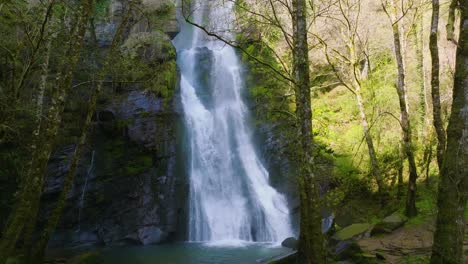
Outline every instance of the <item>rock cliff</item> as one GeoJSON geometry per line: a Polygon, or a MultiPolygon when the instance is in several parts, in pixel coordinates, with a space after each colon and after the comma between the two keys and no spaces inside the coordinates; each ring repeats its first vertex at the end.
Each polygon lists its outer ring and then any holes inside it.
{"type": "MultiPolygon", "coordinates": [[[[179,112],[177,104],[177,75],[175,51],[170,40],[178,33],[174,3],[162,0],[143,0],[139,9],[143,12],[134,12],[131,25],[127,30],[121,52],[128,57],[128,64],[121,75],[130,74],[135,71],[147,71],[139,74],[148,75],[149,82],[123,82],[113,81],[107,84],[100,99],[86,153],[82,157],[72,190],[67,199],[67,206],[60,225],[50,244],[51,247],[70,247],[81,245],[152,244],[174,239],[183,235],[182,221],[186,194],[186,190],[181,163],[177,160],[179,112]]],[[[59,194],[75,145],[61,143],[49,161],[47,181],[43,198],[45,207],[41,214],[42,219],[46,218],[59,194]]],[[[100,21],[95,21],[94,27],[95,36],[100,52],[105,53],[111,42],[127,1],[108,1],[104,8],[107,15],[100,21]]],[[[71,101],[79,102],[67,108],[68,115],[76,118],[78,112],[82,111],[78,105],[87,105],[79,92],[75,92],[71,101]]],[[[72,120],[64,118],[62,139],[77,133],[72,120]]]]}

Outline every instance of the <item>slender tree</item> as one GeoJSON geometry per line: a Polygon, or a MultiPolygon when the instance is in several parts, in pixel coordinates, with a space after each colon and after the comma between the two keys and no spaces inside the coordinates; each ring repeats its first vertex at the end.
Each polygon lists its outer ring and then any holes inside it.
{"type": "Polygon", "coordinates": [[[446,136],[444,126],[442,119],[440,93],[439,68],[440,68],[438,48],[438,36],[439,14],[439,0],[432,0],[432,5],[431,28],[430,32],[429,45],[431,57],[431,91],[432,95],[433,115],[433,123],[436,133],[438,141],[437,148],[437,159],[439,170],[440,171],[442,167],[442,162],[444,155],[446,144],[446,136]]]}
{"type": "Polygon", "coordinates": [[[463,242],[465,234],[465,227],[464,210],[466,206],[468,198],[468,0],[452,1],[457,2],[461,12],[461,23],[458,49],[457,50],[453,94],[453,99],[447,132],[448,137],[447,146],[442,164],[438,194],[438,212],[431,259],[430,264],[456,264],[463,263],[463,242]]]}
{"type": "Polygon", "coordinates": [[[412,141],[412,128],[410,122],[408,110],[408,103],[405,79],[405,69],[402,50],[400,28],[401,19],[406,15],[410,8],[408,7],[399,6],[399,1],[395,0],[391,0],[388,2],[383,3],[383,7],[389,18],[392,27],[394,50],[394,55],[396,60],[398,75],[396,88],[399,100],[400,110],[400,124],[402,129],[403,145],[404,151],[409,164],[409,177],[405,213],[405,214],[410,217],[417,215],[416,202],[416,190],[417,170],[412,141]],[[401,8],[403,11],[402,15],[397,11],[401,8]]]}
{"type": "Polygon", "coordinates": [[[74,72],[78,63],[88,20],[92,11],[93,0],[81,0],[77,18],[68,44],[67,58],[56,82],[56,86],[50,97],[49,108],[47,118],[43,119],[45,123],[41,128],[41,145],[33,155],[33,159],[30,173],[25,177],[25,181],[19,193],[17,202],[4,230],[2,238],[0,242],[0,259],[1,263],[6,262],[11,255],[25,227],[29,224],[35,222],[39,208],[40,198],[42,193],[46,168],[54,143],[59,127],[64,106],[65,98],[71,85],[74,72]]]}
{"type": "Polygon", "coordinates": [[[344,48],[340,50],[330,47],[322,37],[320,41],[325,48],[325,58],[339,82],[344,86],[354,95],[359,112],[360,121],[368,151],[370,163],[370,173],[376,182],[382,203],[385,195],[385,184],[381,173],[376,151],[374,145],[374,141],[371,134],[370,127],[365,107],[366,103],[362,93],[362,84],[365,80],[367,76],[361,68],[361,61],[368,65],[368,59],[365,51],[367,48],[365,38],[359,32],[359,18],[361,15],[361,0],[354,1],[338,0],[336,4],[338,10],[337,15],[329,22],[338,21],[338,25],[343,33],[343,43],[340,43],[344,48]]]}

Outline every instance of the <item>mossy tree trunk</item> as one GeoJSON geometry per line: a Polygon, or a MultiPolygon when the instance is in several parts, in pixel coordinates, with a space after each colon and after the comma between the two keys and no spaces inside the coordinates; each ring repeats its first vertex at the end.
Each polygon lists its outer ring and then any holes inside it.
{"type": "Polygon", "coordinates": [[[82,0],[78,11],[78,15],[68,44],[67,57],[64,62],[62,69],[57,78],[56,86],[52,91],[47,118],[43,119],[44,123],[41,127],[41,144],[33,154],[30,174],[25,177],[25,181],[18,195],[18,200],[10,217],[5,227],[2,238],[0,242],[0,260],[3,264],[13,252],[19,239],[25,228],[30,223],[35,223],[42,193],[46,169],[49,158],[52,151],[61,121],[61,117],[64,107],[65,98],[71,85],[74,73],[79,60],[82,45],[86,30],[86,26],[92,10],[93,0],[82,0]]]}
{"type": "Polygon", "coordinates": [[[361,89],[360,85],[356,85],[355,92],[356,101],[358,106],[361,121],[361,125],[363,129],[364,137],[367,145],[371,168],[371,174],[376,181],[379,195],[383,204],[384,201],[385,187],[380,170],[379,164],[370,129],[365,111],[364,102],[361,93],[361,89]]]}
{"type": "Polygon", "coordinates": [[[438,141],[437,148],[437,159],[439,170],[440,171],[442,167],[442,162],[446,146],[446,136],[443,122],[442,117],[441,109],[440,92],[439,71],[440,67],[439,59],[438,46],[438,35],[439,13],[439,0],[432,0],[432,9],[431,26],[429,42],[429,46],[431,57],[431,87],[433,110],[433,122],[437,137],[438,141]]]}
{"type": "Polygon", "coordinates": [[[461,28],[456,60],[455,77],[453,92],[453,99],[447,132],[448,139],[441,172],[438,194],[438,212],[431,259],[430,264],[456,264],[463,263],[463,242],[465,234],[464,230],[465,226],[464,211],[468,197],[468,87],[468,0],[460,0],[459,4],[461,11],[461,28]]]}
{"type": "Polygon", "coordinates": [[[395,0],[390,0],[390,6],[391,10],[386,10],[388,16],[389,16],[392,28],[394,49],[394,53],[397,65],[397,83],[396,88],[399,100],[400,112],[400,124],[402,131],[403,147],[409,166],[409,177],[407,195],[406,199],[405,214],[409,217],[417,216],[416,201],[416,190],[417,170],[412,142],[411,127],[408,110],[408,103],[405,79],[405,67],[403,59],[402,44],[400,31],[401,15],[399,18],[399,1],[395,0]]]}
{"type": "Polygon", "coordinates": [[[321,221],[319,197],[319,188],[317,179],[312,170],[313,162],[313,148],[311,94],[310,91],[310,81],[307,32],[307,6],[305,0],[292,0],[293,29],[293,35],[294,43],[293,54],[294,76],[296,92],[296,109],[300,130],[300,141],[301,147],[299,152],[301,157],[300,172],[298,179],[298,184],[300,195],[300,226],[299,249],[299,261],[306,264],[319,263],[325,263],[326,259],[321,228],[321,221]]]}

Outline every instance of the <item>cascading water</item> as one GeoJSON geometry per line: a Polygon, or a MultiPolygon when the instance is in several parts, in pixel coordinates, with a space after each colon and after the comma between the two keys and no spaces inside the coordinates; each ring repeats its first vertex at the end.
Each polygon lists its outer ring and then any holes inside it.
{"type": "MultiPolygon", "coordinates": [[[[241,72],[241,65],[234,49],[222,42],[210,37],[201,30],[181,21],[181,31],[174,41],[178,54],[178,63],[181,73],[181,97],[188,140],[188,164],[190,183],[189,222],[189,241],[204,241],[221,242],[242,240],[246,241],[277,242],[293,234],[290,224],[289,211],[285,198],[269,185],[269,175],[256,153],[251,137],[248,122],[248,112],[241,95],[244,84],[241,72]]],[[[191,19],[194,23],[207,25],[212,30],[228,39],[232,37],[229,32],[233,23],[232,1],[218,1],[199,0],[192,3],[191,19]]]]}
{"type": "Polygon", "coordinates": [[[83,187],[81,196],[79,204],[78,219],[78,230],[76,231],[80,231],[81,225],[81,218],[82,210],[84,206],[84,200],[86,192],[88,180],[93,170],[94,164],[95,151],[93,149],[92,153],[90,165],[88,169],[83,187]]]}

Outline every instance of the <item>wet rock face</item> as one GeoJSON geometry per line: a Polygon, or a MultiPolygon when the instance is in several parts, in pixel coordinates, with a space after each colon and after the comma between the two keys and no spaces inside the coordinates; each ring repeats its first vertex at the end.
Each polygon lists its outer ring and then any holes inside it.
{"type": "MultiPolygon", "coordinates": [[[[184,179],[177,161],[177,130],[180,112],[177,106],[177,91],[174,83],[157,81],[168,78],[167,74],[172,74],[171,78],[177,78],[176,68],[172,73],[169,67],[164,76],[157,76],[162,73],[154,69],[155,82],[151,84],[154,91],[138,83],[119,83],[106,85],[101,95],[93,121],[93,128],[90,132],[86,149],[79,164],[72,189],[67,198],[67,204],[60,224],[50,243],[50,247],[57,248],[92,245],[145,244],[159,243],[182,236],[178,230],[186,198],[184,179]],[[154,92],[160,88],[171,92],[163,94],[154,92]]],[[[41,213],[40,217],[42,225],[54,207],[57,200],[76,145],[58,146],[49,163],[43,202],[44,208],[41,213]]],[[[135,57],[152,69],[154,62],[175,63],[175,56],[168,35],[158,32],[142,32],[153,28],[146,28],[129,34],[124,41],[132,40],[136,45],[145,44],[143,49],[138,48],[135,57]]],[[[122,9],[121,1],[110,1],[113,17],[108,21],[96,22],[96,35],[101,48],[105,52],[117,23],[122,9]]],[[[83,96],[79,95],[69,101],[83,100],[83,96]]],[[[67,129],[67,122],[62,125],[67,129]]],[[[153,4],[159,1],[149,1],[153,4]]],[[[75,113],[75,118],[81,118],[75,113]]]]}
{"type": "MultiPolygon", "coordinates": [[[[176,128],[178,116],[173,107],[162,108],[161,99],[142,91],[135,90],[120,95],[102,107],[94,126],[94,132],[91,137],[87,153],[81,161],[73,188],[69,196],[62,222],[51,244],[52,247],[65,247],[90,244],[112,245],[117,244],[150,244],[163,242],[175,236],[180,212],[184,202],[184,195],[177,195],[183,179],[178,177],[176,167],[176,128]],[[91,159],[93,150],[95,158],[91,159]]],[[[74,145],[60,148],[50,161],[44,197],[47,208],[43,214],[44,219],[53,207],[61,189],[64,177],[68,169],[68,162],[73,154],[74,145]]]]}

